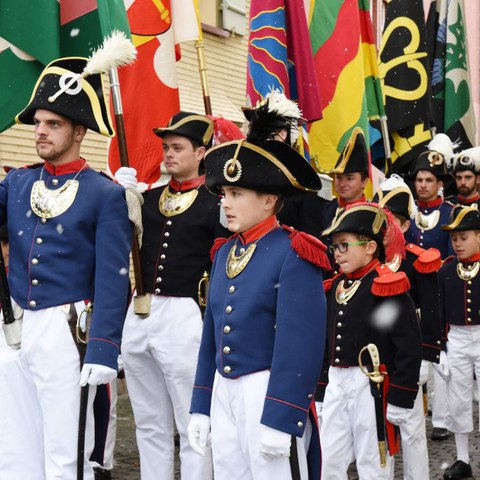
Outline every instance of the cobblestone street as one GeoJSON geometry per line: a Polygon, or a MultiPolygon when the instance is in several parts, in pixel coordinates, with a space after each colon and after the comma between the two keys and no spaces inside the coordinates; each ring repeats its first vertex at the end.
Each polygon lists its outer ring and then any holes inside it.
{"type": "MultiPolygon", "coordinates": [[[[118,405],[118,424],[116,450],[114,476],[114,480],[140,480],[138,453],[135,440],[134,425],[128,394],[125,393],[119,396],[118,405]]],[[[443,478],[444,469],[455,461],[455,447],[453,435],[447,440],[442,442],[429,440],[430,480],[439,480],[443,478]]],[[[470,438],[470,451],[473,473],[474,477],[480,480],[480,435],[478,431],[478,403],[475,403],[474,408],[475,417],[474,424],[475,431],[470,438]]],[[[395,479],[403,479],[401,454],[397,457],[395,464],[395,479]]],[[[431,425],[431,418],[427,416],[427,434],[430,439],[431,425]]],[[[353,480],[359,478],[353,473],[349,476],[349,480],[353,480]]],[[[177,471],[176,479],[180,478],[177,471]]],[[[418,480],[428,480],[419,478],[418,480]]]]}

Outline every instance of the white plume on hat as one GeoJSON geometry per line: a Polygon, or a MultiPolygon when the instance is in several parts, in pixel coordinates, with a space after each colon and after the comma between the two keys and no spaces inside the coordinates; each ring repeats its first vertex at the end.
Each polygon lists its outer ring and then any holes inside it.
{"type": "Polygon", "coordinates": [[[475,172],[480,172],[480,146],[470,148],[462,151],[454,155],[447,163],[447,167],[450,171],[455,172],[457,168],[471,169],[475,172]]]}
{"type": "Polygon", "coordinates": [[[392,174],[392,175],[383,181],[379,186],[382,192],[389,192],[397,188],[403,188],[408,190],[409,194],[409,209],[411,213],[412,218],[416,215],[417,209],[411,189],[401,176],[396,174],[392,174]]]}
{"type": "Polygon", "coordinates": [[[272,88],[272,89],[264,98],[262,102],[268,100],[268,108],[270,111],[274,111],[278,114],[285,117],[291,117],[298,120],[302,117],[302,113],[297,103],[287,98],[284,93],[277,89],[272,88]]]}
{"type": "Polygon", "coordinates": [[[442,133],[437,133],[428,144],[428,150],[437,152],[443,155],[446,163],[450,161],[454,154],[454,149],[458,147],[460,144],[452,142],[450,138],[446,134],[442,133]]]}

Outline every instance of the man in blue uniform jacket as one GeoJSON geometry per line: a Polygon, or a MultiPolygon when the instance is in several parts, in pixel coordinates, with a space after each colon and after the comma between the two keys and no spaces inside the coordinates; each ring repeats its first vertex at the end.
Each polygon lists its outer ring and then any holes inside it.
{"type": "MultiPolygon", "coordinates": [[[[20,360],[29,380],[30,396],[35,399],[38,408],[30,414],[41,421],[42,438],[31,440],[44,446],[44,461],[30,477],[49,480],[75,478],[80,391],[80,384],[93,386],[106,383],[116,377],[120,338],[128,294],[129,253],[132,235],[123,188],[89,167],[87,161],[80,157],[80,146],[88,128],[110,137],[114,134],[104,97],[102,77],[96,74],[70,81],[83,71],[88,60],[81,58],[65,58],[52,61],[41,74],[29,103],[16,119],[18,123],[34,125],[36,150],[43,163],[11,171],[0,185],[0,222],[8,221],[10,244],[9,282],[12,298],[24,310],[20,360]],[[80,372],[80,357],[72,333],[79,318],[76,334],[83,335],[85,305],[89,301],[95,304],[83,368],[80,372]]],[[[85,459],[85,480],[93,479],[93,471],[88,462],[90,440],[87,432],[85,459]]],[[[17,445],[27,455],[27,445],[17,445]]],[[[1,413],[16,416],[15,411],[1,413]]],[[[12,472],[8,478],[19,478],[12,472]]]]}
{"type": "Polygon", "coordinates": [[[281,206],[283,194],[313,191],[320,189],[319,177],[302,157],[284,142],[265,140],[264,132],[250,130],[247,140],[228,142],[210,150],[205,156],[206,186],[211,192],[224,194],[223,206],[232,238],[216,242],[215,255],[191,407],[192,417],[189,427],[189,438],[193,449],[203,455],[210,427],[215,478],[219,480],[235,478],[249,479],[260,478],[291,479],[291,468],[298,468],[303,479],[319,477],[319,455],[309,457],[312,461],[307,467],[307,451],[310,443],[318,444],[318,432],[311,430],[317,426],[309,421],[309,413],[321,365],[325,335],[325,304],[321,269],[328,266],[324,245],[314,237],[279,225],[275,215],[281,206]],[[289,465],[290,452],[298,453],[299,464],[289,465]]]}

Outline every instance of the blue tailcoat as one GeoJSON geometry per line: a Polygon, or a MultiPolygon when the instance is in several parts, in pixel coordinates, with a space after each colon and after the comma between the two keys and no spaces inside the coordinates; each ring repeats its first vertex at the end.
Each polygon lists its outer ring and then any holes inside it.
{"type": "Polygon", "coordinates": [[[95,303],[85,362],[105,365],[116,369],[120,342],[128,295],[129,274],[129,257],[132,235],[123,188],[89,167],[78,174],[79,187],[75,200],[65,213],[43,221],[31,210],[30,197],[33,183],[41,177],[49,189],[61,188],[68,179],[73,179],[78,172],[55,176],[41,168],[25,168],[10,171],[7,176],[0,184],[0,223],[8,222],[10,250],[9,265],[9,283],[12,297],[23,309],[38,310],[89,299],[95,303]]]}
{"type": "MultiPolygon", "coordinates": [[[[193,394],[191,411],[209,415],[213,383],[216,370],[224,377],[232,379],[267,369],[271,372],[261,420],[262,424],[299,437],[303,435],[309,408],[320,372],[324,350],[326,309],[321,270],[307,261],[301,259],[291,247],[291,241],[286,230],[278,228],[259,240],[255,253],[244,270],[237,276],[231,279],[226,274],[227,255],[236,241],[231,239],[219,249],[214,262],[193,394]]],[[[241,245],[238,240],[237,255],[241,245]]]]}

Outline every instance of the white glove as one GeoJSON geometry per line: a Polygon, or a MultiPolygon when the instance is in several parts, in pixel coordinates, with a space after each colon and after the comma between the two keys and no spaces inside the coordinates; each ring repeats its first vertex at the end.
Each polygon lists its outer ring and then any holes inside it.
{"type": "Polygon", "coordinates": [[[429,368],[431,363],[430,361],[422,360],[420,369],[419,374],[419,379],[418,384],[421,386],[425,384],[427,382],[429,373],[429,368]]]}
{"type": "Polygon", "coordinates": [[[129,167],[120,167],[116,172],[114,177],[119,184],[125,188],[135,188],[138,182],[136,177],[137,173],[136,169],[129,167]]]}
{"type": "Polygon", "coordinates": [[[387,404],[386,417],[388,421],[394,425],[400,426],[406,422],[411,409],[409,409],[390,404],[387,404]]]}
{"type": "Polygon", "coordinates": [[[187,428],[189,442],[192,449],[197,453],[205,457],[205,455],[210,442],[210,417],[206,415],[198,413],[193,413],[187,428]]]}
{"type": "Polygon", "coordinates": [[[320,419],[322,415],[323,407],[323,402],[317,402],[316,400],[315,404],[317,416],[320,419]]]}
{"type": "Polygon", "coordinates": [[[264,425],[263,427],[263,431],[260,438],[260,453],[266,458],[270,460],[281,457],[290,457],[291,435],[264,425]]]}
{"type": "Polygon", "coordinates": [[[434,363],[432,364],[435,369],[439,374],[445,381],[448,380],[450,374],[447,356],[445,351],[441,351],[439,364],[434,363]]]}
{"type": "Polygon", "coordinates": [[[91,364],[85,363],[81,371],[80,384],[82,387],[88,384],[94,386],[108,383],[117,377],[117,371],[113,368],[102,365],[95,364],[91,364]]]}
{"type": "Polygon", "coordinates": [[[121,354],[119,354],[117,359],[118,367],[118,372],[120,372],[124,370],[124,365],[123,358],[121,354]]]}

